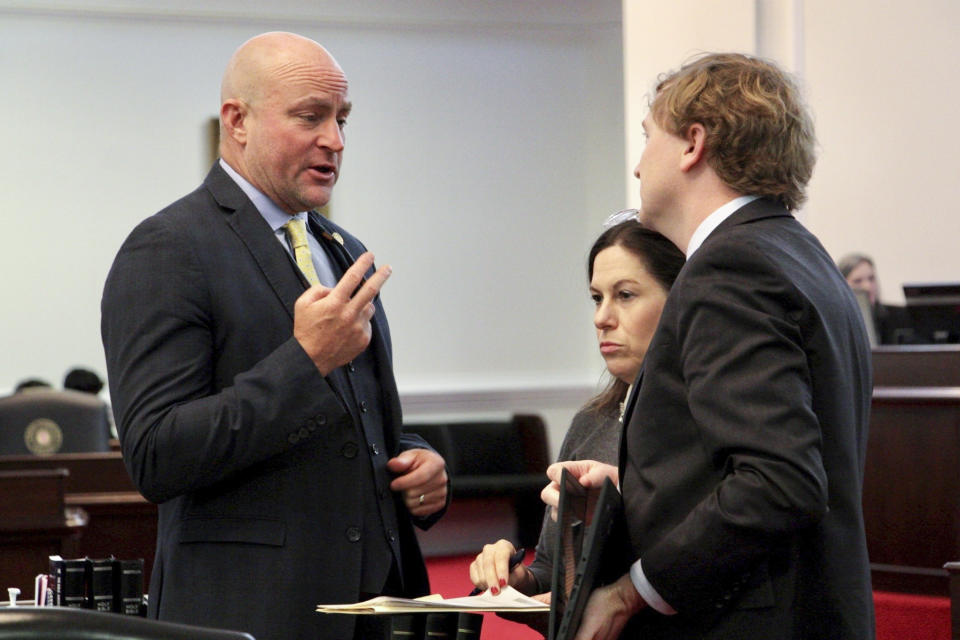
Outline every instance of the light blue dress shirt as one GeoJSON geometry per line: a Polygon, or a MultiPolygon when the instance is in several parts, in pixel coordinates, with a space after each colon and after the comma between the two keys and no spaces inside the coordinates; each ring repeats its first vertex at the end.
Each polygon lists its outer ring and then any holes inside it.
{"type": "MultiPolygon", "coordinates": [[[[283,226],[293,217],[306,221],[308,212],[304,211],[292,216],[281,209],[267,196],[245,179],[221,158],[219,161],[220,165],[245,193],[274,232],[276,237],[291,257],[295,259],[292,249],[283,226]]],[[[313,263],[321,284],[331,288],[335,286],[338,280],[328,255],[319,242],[310,231],[309,225],[307,225],[307,237],[313,263]]]]}

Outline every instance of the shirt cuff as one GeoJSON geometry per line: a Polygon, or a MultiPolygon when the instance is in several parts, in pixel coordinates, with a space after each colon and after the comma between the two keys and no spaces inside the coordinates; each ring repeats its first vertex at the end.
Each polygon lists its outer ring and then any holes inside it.
{"type": "Polygon", "coordinates": [[[654,609],[660,613],[666,615],[672,615],[677,613],[657,592],[649,582],[643,572],[640,558],[630,568],[630,577],[632,583],[642,598],[654,609]]]}

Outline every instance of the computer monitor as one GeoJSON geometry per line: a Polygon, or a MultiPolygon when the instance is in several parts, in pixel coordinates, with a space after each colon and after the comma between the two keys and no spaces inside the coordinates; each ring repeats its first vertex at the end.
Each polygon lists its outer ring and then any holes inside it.
{"type": "Polygon", "coordinates": [[[932,344],[960,342],[960,283],[950,282],[946,283],[909,283],[903,285],[907,308],[914,326],[915,335],[923,342],[932,344]]]}

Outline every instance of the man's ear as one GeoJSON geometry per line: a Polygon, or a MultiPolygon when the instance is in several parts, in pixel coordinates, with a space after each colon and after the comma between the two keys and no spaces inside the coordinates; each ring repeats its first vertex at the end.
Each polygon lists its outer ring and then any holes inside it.
{"type": "Polygon", "coordinates": [[[688,127],[684,137],[686,144],[681,157],[681,170],[686,172],[696,167],[705,156],[705,145],[706,131],[704,126],[700,123],[695,122],[688,127]]]}
{"type": "Polygon", "coordinates": [[[220,118],[225,135],[233,139],[242,145],[246,143],[247,133],[245,125],[248,111],[246,104],[240,100],[236,99],[228,99],[222,104],[220,112],[220,118]]]}

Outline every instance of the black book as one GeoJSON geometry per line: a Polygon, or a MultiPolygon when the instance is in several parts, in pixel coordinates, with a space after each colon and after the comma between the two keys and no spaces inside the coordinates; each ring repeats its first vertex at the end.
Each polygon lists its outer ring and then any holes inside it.
{"type": "Polygon", "coordinates": [[[85,591],[86,573],[86,559],[65,559],[58,555],[49,556],[49,573],[53,578],[53,605],[58,606],[63,606],[79,608],[84,608],[86,597],[85,591]]]}
{"type": "Polygon", "coordinates": [[[119,613],[127,615],[142,615],[141,608],[143,597],[143,569],[144,563],[143,559],[123,560],[114,559],[112,563],[113,569],[112,573],[113,585],[113,611],[119,613]]]}
{"type": "Polygon", "coordinates": [[[114,597],[114,582],[113,578],[114,564],[114,559],[112,557],[103,559],[85,559],[85,565],[86,597],[85,608],[108,612],[113,611],[114,597]]]}
{"type": "Polygon", "coordinates": [[[479,640],[484,614],[465,612],[460,612],[458,616],[455,640],[479,640]]]}
{"type": "Polygon", "coordinates": [[[396,614],[390,616],[391,626],[391,640],[421,640],[425,634],[424,628],[425,620],[425,614],[409,613],[411,614],[396,614]]]}
{"type": "Polygon", "coordinates": [[[424,639],[428,638],[431,640],[455,640],[457,636],[457,625],[459,618],[459,613],[454,612],[450,613],[437,613],[428,613],[426,616],[424,639]]]}

